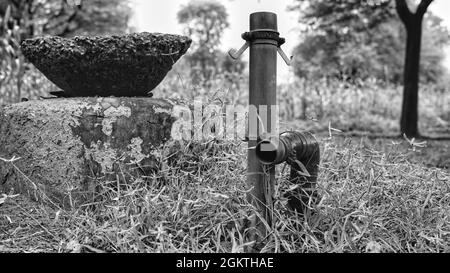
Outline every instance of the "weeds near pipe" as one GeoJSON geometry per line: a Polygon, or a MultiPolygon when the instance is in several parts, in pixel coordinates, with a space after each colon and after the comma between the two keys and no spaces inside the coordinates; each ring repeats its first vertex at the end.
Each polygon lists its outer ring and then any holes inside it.
{"type": "MultiPolygon", "coordinates": [[[[33,203],[33,217],[60,239],[50,238],[47,232],[26,215],[21,218],[14,214],[16,203],[7,200],[3,205],[4,209],[0,218],[0,229],[8,231],[0,236],[0,243],[4,246],[2,251],[124,252],[243,252],[249,243],[247,239],[249,218],[255,211],[246,200],[245,169],[245,143],[218,143],[219,145],[205,145],[193,146],[177,155],[177,161],[157,174],[146,177],[136,177],[126,184],[115,181],[106,181],[102,184],[100,193],[103,199],[94,204],[71,211],[61,211],[57,218],[55,209],[33,203]],[[14,232],[20,225],[20,221],[28,221],[29,228],[14,232]]],[[[325,133],[320,141],[323,155],[318,182],[319,201],[315,204],[309,204],[315,209],[303,219],[287,213],[287,199],[281,194],[289,189],[288,168],[277,176],[274,225],[261,252],[450,252],[450,175],[448,170],[423,166],[409,159],[419,151],[412,151],[406,141],[392,144],[390,140],[376,142],[363,138],[344,139],[336,136],[329,140],[325,133]],[[390,147],[383,151],[379,144],[390,147]]]]}
{"type": "MultiPolygon", "coordinates": [[[[281,114],[289,117],[284,125],[290,129],[315,128],[323,132],[317,137],[323,151],[318,180],[319,202],[309,205],[315,209],[303,219],[287,213],[287,199],[282,196],[292,186],[288,183],[289,168],[278,167],[275,194],[274,226],[261,252],[450,252],[450,177],[448,155],[450,141],[428,141],[426,146],[415,146],[403,139],[370,139],[362,137],[344,138],[336,130],[329,130],[329,122],[338,130],[367,130],[371,132],[396,131],[398,102],[400,96],[398,90],[391,87],[384,89],[369,83],[362,89],[335,82],[328,87],[319,81],[315,89],[312,83],[300,89],[282,89],[279,95],[281,114]],[[296,102],[310,90],[319,90],[307,98],[310,106],[305,113],[319,118],[312,123],[298,118],[302,110],[296,102]]],[[[172,164],[165,163],[159,173],[146,177],[132,177],[125,183],[118,181],[102,181],[99,191],[101,198],[95,203],[72,210],[60,210],[48,205],[31,202],[22,195],[5,199],[0,212],[0,252],[240,252],[244,252],[247,242],[249,216],[256,213],[246,199],[246,142],[214,142],[185,146],[174,155],[167,146],[161,155],[173,156],[172,164]],[[50,236],[40,225],[58,237],[50,236]],[[18,205],[34,217],[33,221],[18,205]]],[[[420,109],[425,114],[421,120],[422,128],[437,128],[444,133],[447,117],[444,108],[449,97],[430,90],[420,109]]],[[[180,86],[167,82],[159,90],[166,96],[180,92],[180,86]]],[[[230,88],[233,93],[228,96],[238,103],[245,102],[246,86],[242,90],[230,88]]],[[[194,97],[199,94],[180,94],[194,97]]]]}

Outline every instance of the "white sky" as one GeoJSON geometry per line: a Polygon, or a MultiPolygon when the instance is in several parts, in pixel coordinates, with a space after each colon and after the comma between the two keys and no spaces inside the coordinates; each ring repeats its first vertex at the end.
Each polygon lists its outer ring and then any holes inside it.
{"type": "MultiPolygon", "coordinates": [[[[293,48],[299,43],[296,27],[298,27],[298,12],[288,12],[287,7],[293,4],[294,0],[219,0],[227,9],[230,28],[226,30],[222,39],[222,49],[227,50],[230,48],[239,48],[244,42],[241,37],[241,33],[248,31],[249,25],[249,14],[258,11],[269,11],[278,14],[278,30],[282,37],[286,37],[286,42],[282,47],[288,56],[290,56],[293,48]]],[[[134,13],[131,23],[138,31],[158,32],[176,34],[182,34],[182,27],[178,24],[176,15],[181,6],[187,4],[190,0],[131,0],[134,13]]],[[[444,19],[445,24],[450,28],[450,0],[435,0],[431,5],[429,9],[434,13],[444,19]]],[[[291,70],[278,57],[278,70],[279,80],[286,80],[291,70]]],[[[450,70],[450,47],[447,51],[447,66],[450,70]]],[[[249,56],[245,54],[243,57],[246,61],[249,56]]]]}

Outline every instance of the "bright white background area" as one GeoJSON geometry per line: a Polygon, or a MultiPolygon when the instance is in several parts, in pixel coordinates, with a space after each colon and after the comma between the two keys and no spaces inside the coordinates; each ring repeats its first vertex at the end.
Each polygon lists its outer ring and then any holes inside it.
{"type": "MultiPolygon", "coordinates": [[[[232,48],[238,48],[244,43],[240,36],[243,32],[248,31],[249,23],[249,14],[258,11],[269,11],[278,14],[278,29],[282,37],[286,37],[286,42],[282,47],[286,54],[290,56],[294,47],[299,43],[298,32],[298,12],[289,12],[287,8],[295,2],[292,0],[219,0],[227,9],[230,28],[226,30],[222,39],[222,48],[224,51],[232,48]]],[[[182,34],[182,28],[177,21],[177,13],[181,6],[187,4],[190,0],[131,0],[132,6],[134,13],[131,24],[138,31],[158,32],[176,34],[182,34]]],[[[450,0],[435,0],[428,9],[445,20],[444,22],[450,30],[450,0]]],[[[279,57],[278,70],[279,80],[283,81],[289,78],[291,69],[286,66],[279,57]]],[[[446,62],[447,66],[450,71],[450,48],[448,48],[446,62]]],[[[248,61],[248,55],[244,53],[243,59],[248,61]]]]}

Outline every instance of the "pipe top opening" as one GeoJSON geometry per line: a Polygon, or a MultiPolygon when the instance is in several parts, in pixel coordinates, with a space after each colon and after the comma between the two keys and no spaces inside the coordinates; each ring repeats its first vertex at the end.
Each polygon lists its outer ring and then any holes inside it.
{"type": "Polygon", "coordinates": [[[250,31],[258,29],[270,29],[276,31],[278,31],[277,24],[277,16],[275,13],[269,12],[256,12],[251,14],[250,15],[250,31]]]}

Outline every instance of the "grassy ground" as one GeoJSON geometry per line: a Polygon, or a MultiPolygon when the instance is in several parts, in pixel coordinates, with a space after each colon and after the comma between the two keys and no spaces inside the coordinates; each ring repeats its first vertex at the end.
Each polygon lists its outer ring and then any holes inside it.
{"type": "MultiPolygon", "coordinates": [[[[450,140],[426,141],[382,136],[397,134],[401,100],[401,88],[368,81],[357,85],[327,81],[307,82],[300,81],[279,88],[279,99],[282,127],[289,129],[309,129],[316,133],[322,149],[318,189],[320,197],[311,214],[302,219],[289,214],[282,194],[291,188],[287,181],[289,167],[278,166],[274,219],[271,232],[262,248],[261,252],[450,252],[450,140]],[[368,138],[360,135],[382,135],[368,138]]],[[[105,200],[71,211],[31,201],[24,195],[0,195],[0,252],[243,252],[248,242],[248,225],[255,212],[246,199],[246,143],[228,143],[208,143],[191,149],[186,147],[180,151],[175,165],[164,168],[152,177],[138,177],[126,184],[118,187],[116,181],[106,181],[98,194],[105,200]]],[[[421,88],[419,128],[423,134],[429,136],[448,136],[450,132],[450,92],[443,92],[427,86],[421,88]]],[[[155,92],[156,97],[180,97],[190,99],[200,95],[214,101],[217,93],[189,87],[178,77],[168,77],[155,92]]],[[[223,101],[229,104],[246,104],[247,85],[221,90],[223,101]]],[[[223,84],[219,82],[216,86],[223,89],[223,84]]]]}
{"type": "MultiPolygon", "coordinates": [[[[0,252],[243,252],[246,245],[248,219],[254,216],[254,209],[246,202],[245,167],[245,143],[217,143],[213,145],[206,144],[196,150],[187,149],[180,154],[176,165],[164,169],[154,177],[140,178],[116,189],[116,183],[106,183],[100,194],[106,197],[104,201],[72,211],[67,211],[44,204],[34,203],[22,195],[3,198],[0,207],[0,252]]],[[[270,234],[262,248],[261,252],[450,252],[450,157],[449,152],[450,141],[411,142],[404,139],[370,139],[362,137],[346,137],[336,134],[320,133],[318,137],[322,147],[322,157],[318,188],[320,196],[319,202],[313,206],[314,213],[304,218],[299,218],[289,214],[282,193],[290,189],[286,180],[289,168],[279,165],[275,207],[275,221],[270,234]]]]}

